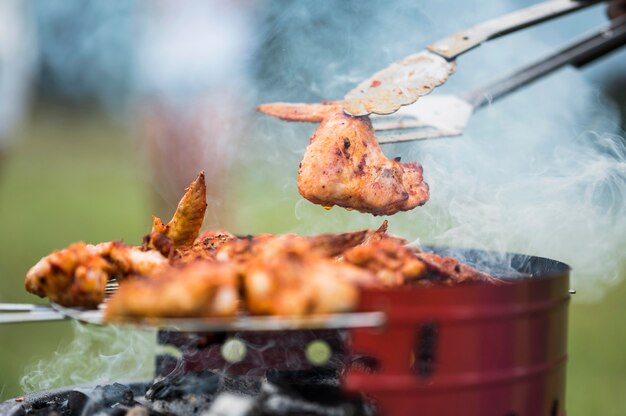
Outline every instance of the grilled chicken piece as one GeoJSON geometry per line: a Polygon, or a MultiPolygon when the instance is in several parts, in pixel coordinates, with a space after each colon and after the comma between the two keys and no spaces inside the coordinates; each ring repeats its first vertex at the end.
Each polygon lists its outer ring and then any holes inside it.
{"type": "Polygon", "coordinates": [[[25,283],[26,290],[41,297],[47,296],[50,300],[65,306],[95,307],[104,300],[106,284],[110,277],[116,277],[120,279],[132,275],[144,275],[150,273],[166,263],[166,259],[156,251],[146,252],[137,247],[127,246],[120,242],[108,242],[95,245],[80,242],[71,245],[65,249],[57,251],[43,258],[27,272],[25,283]]]}
{"type": "Polygon", "coordinates": [[[197,178],[189,185],[180,201],[172,218],[167,224],[164,224],[160,218],[153,216],[153,229],[149,236],[145,238],[145,246],[156,249],[166,256],[170,255],[173,249],[192,245],[198,235],[202,225],[207,206],[206,199],[206,185],[204,172],[200,172],[197,178]]]}
{"type": "Polygon", "coordinates": [[[424,252],[416,252],[416,257],[425,263],[429,271],[435,275],[436,279],[434,279],[436,282],[451,285],[462,283],[475,282],[502,283],[502,281],[486,273],[480,271],[470,266],[461,263],[456,259],[452,257],[441,256],[434,253],[424,252]]]}
{"type": "Polygon", "coordinates": [[[247,309],[253,314],[294,315],[302,315],[312,313],[321,313],[342,312],[353,310],[358,300],[358,285],[374,285],[374,278],[371,273],[346,263],[339,263],[325,257],[315,250],[306,238],[293,235],[285,235],[266,241],[262,246],[258,246],[255,255],[245,264],[244,283],[244,291],[247,303],[247,309]]]}
{"type": "Polygon", "coordinates": [[[390,215],[400,211],[407,211],[425,203],[429,196],[429,187],[423,180],[421,165],[416,162],[400,163],[399,159],[391,160],[386,158],[375,136],[374,130],[368,117],[352,117],[344,113],[340,103],[305,104],[273,103],[259,106],[259,111],[275,117],[290,121],[321,122],[320,126],[311,139],[299,168],[298,185],[299,191],[302,196],[313,203],[329,207],[336,205],[376,215],[390,215]]]}
{"type": "Polygon", "coordinates": [[[176,264],[185,263],[199,259],[215,261],[217,253],[222,247],[232,244],[236,240],[235,236],[225,231],[209,230],[211,231],[206,231],[199,235],[191,246],[181,248],[177,250],[177,255],[171,258],[172,262],[176,264]]]}
{"type": "Polygon", "coordinates": [[[125,281],[121,283],[117,292],[109,301],[105,310],[105,319],[109,321],[117,321],[123,319],[142,317],[163,317],[176,318],[222,316],[234,316],[237,312],[240,304],[239,289],[239,281],[236,269],[233,265],[197,260],[179,267],[172,267],[164,268],[147,278],[139,278],[125,281]]]}
{"type": "Polygon", "coordinates": [[[379,238],[379,236],[384,235],[387,229],[388,222],[385,220],[381,226],[376,230],[364,230],[334,234],[322,234],[306,237],[315,250],[328,257],[334,257],[342,255],[345,251],[351,248],[367,242],[373,239],[379,238]]]}
{"type": "Polygon", "coordinates": [[[419,259],[414,251],[406,246],[404,241],[393,237],[387,238],[384,237],[353,248],[345,252],[343,258],[347,262],[368,270],[374,273],[381,284],[387,287],[396,287],[417,280],[426,276],[427,268],[425,263],[419,259]]]}

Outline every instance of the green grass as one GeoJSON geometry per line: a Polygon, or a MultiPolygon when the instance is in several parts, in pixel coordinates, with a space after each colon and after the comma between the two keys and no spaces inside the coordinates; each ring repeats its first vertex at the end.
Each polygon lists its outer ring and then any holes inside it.
{"type": "MultiPolygon", "coordinates": [[[[20,140],[0,169],[0,302],[45,302],[23,291],[23,276],[26,270],[44,254],[78,240],[93,242],[118,239],[137,244],[150,227],[151,195],[130,132],[97,118],[69,117],[65,114],[43,114],[34,119],[20,135],[20,140]]],[[[150,374],[153,351],[151,333],[136,335],[105,328],[74,327],[68,322],[49,323],[0,326],[0,400],[21,394],[20,378],[29,372],[32,388],[68,385],[106,374],[112,379],[126,376],[129,371],[138,376],[150,374]],[[46,381],[35,376],[33,363],[43,360],[42,370],[55,375],[46,381]],[[117,357],[118,352],[133,348],[126,354],[117,357]],[[147,348],[148,354],[133,353],[147,348]]],[[[589,305],[572,303],[570,317],[567,407],[569,416],[604,415],[626,415],[626,331],[622,319],[626,311],[626,285],[622,284],[609,293],[601,302],[589,305]]],[[[299,225],[294,216],[295,187],[286,192],[281,188],[261,187],[251,179],[238,192],[247,194],[239,208],[238,232],[286,232],[299,225]]],[[[338,213],[336,221],[324,225],[338,230],[353,216],[349,213],[338,213]]],[[[311,208],[305,204],[299,207],[308,218],[311,208]]]]}

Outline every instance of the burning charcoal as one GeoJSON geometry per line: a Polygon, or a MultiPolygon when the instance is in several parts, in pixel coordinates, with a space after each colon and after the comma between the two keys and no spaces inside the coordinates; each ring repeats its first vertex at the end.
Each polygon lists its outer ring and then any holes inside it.
{"type": "Polygon", "coordinates": [[[158,377],[146,393],[147,400],[158,400],[177,399],[190,394],[201,396],[202,395],[212,397],[221,385],[221,376],[210,371],[197,372],[184,374],[180,370],[165,377],[158,377]]]}
{"type": "Polygon", "coordinates": [[[221,390],[225,392],[232,392],[239,395],[247,395],[245,396],[255,395],[259,393],[261,389],[262,385],[262,381],[259,377],[251,376],[239,376],[235,377],[223,377],[223,385],[221,390]]]}
{"type": "Polygon", "coordinates": [[[98,386],[96,389],[100,390],[102,393],[103,405],[109,407],[118,403],[127,406],[131,406],[135,403],[134,399],[134,395],[132,391],[128,386],[119,383],[115,383],[111,385],[107,385],[103,387],[98,386]]]}

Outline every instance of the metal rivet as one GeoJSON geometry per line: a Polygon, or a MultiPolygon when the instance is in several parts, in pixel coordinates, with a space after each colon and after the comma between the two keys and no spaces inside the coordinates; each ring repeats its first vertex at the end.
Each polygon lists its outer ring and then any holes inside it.
{"type": "Polygon", "coordinates": [[[247,350],[246,345],[240,340],[236,338],[230,338],[223,344],[220,351],[222,356],[224,360],[230,363],[236,363],[241,361],[245,358],[247,350]]]}

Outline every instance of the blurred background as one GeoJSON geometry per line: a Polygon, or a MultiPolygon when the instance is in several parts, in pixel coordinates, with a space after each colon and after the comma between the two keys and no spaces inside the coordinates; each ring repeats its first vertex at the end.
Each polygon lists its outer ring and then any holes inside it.
{"type": "MultiPolygon", "coordinates": [[[[335,208],[329,212],[302,199],[297,193],[297,168],[314,125],[284,123],[256,115],[254,106],[265,101],[314,102],[341,98],[354,85],[387,64],[419,50],[434,40],[487,19],[536,2],[519,0],[481,1],[299,2],[254,0],[154,1],[3,0],[0,4],[0,302],[40,302],[23,290],[23,274],[41,257],[74,241],[98,242],[117,239],[137,245],[150,230],[151,214],[168,218],[186,186],[201,169],[207,172],[209,206],[204,228],[224,228],[236,233],[335,232],[378,226],[383,219],[335,208]]],[[[477,113],[463,138],[384,147],[387,156],[421,161],[433,196],[425,207],[389,218],[392,232],[417,241],[522,252],[555,258],[573,265],[573,287],[577,289],[569,316],[568,415],[626,415],[626,356],[623,352],[626,334],[619,317],[626,313],[626,239],[626,152],[623,138],[626,125],[626,50],[620,50],[580,71],[566,68],[477,113]]],[[[150,376],[154,349],[154,332],[86,327],[65,322],[0,326],[0,401],[30,391],[79,383],[150,376]]],[[[460,59],[457,72],[437,93],[464,92],[533,60],[607,21],[604,4],[485,45],[460,59]]]]}

